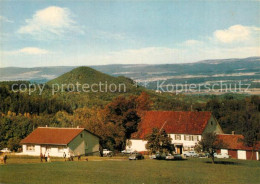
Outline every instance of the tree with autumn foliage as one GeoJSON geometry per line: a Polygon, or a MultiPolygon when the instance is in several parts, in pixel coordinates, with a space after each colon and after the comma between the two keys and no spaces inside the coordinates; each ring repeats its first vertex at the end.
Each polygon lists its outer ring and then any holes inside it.
{"type": "Polygon", "coordinates": [[[170,137],[165,131],[164,129],[159,130],[158,128],[153,128],[152,133],[151,133],[146,136],[146,140],[148,141],[146,145],[146,149],[150,150],[151,153],[155,153],[159,152],[160,154],[165,153],[172,153],[173,150],[174,152],[174,147],[171,142],[172,139],[170,137]]]}
{"type": "Polygon", "coordinates": [[[111,122],[107,122],[106,119],[106,111],[103,110],[105,109],[98,108],[92,107],[94,108],[80,108],[74,111],[73,117],[73,121],[76,126],[84,127],[85,128],[91,132],[101,137],[100,143],[103,148],[107,148],[111,150],[113,150],[120,146],[122,144],[122,140],[124,140],[125,132],[123,131],[125,131],[122,127],[118,127],[117,124],[115,124],[111,122]]]}
{"type": "Polygon", "coordinates": [[[137,131],[138,123],[140,122],[143,112],[150,109],[151,107],[151,102],[148,95],[145,93],[143,93],[139,96],[132,96],[126,97],[120,96],[116,98],[110,103],[105,107],[104,111],[106,115],[105,122],[108,123],[113,123],[117,128],[121,130],[123,129],[124,131],[124,137],[122,141],[121,139],[121,145],[116,145],[116,149],[120,150],[124,148],[125,146],[126,139],[129,139],[131,136],[131,134],[137,131]]]}

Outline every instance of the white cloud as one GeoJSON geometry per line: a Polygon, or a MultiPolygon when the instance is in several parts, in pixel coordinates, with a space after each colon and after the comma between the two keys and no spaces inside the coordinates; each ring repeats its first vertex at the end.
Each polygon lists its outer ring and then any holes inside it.
{"type": "Polygon", "coordinates": [[[3,22],[13,23],[13,21],[5,17],[0,15],[0,21],[3,22]]]}
{"type": "Polygon", "coordinates": [[[29,34],[34,36],[39,39],[44,38],[55,38],[55,37],[64,35],[64,34],[69,32],[73,32],[84,33],[72,18],[72,14],[68,8],[63,8],[55,6],[51,6],[44,9],[40,10],[35,13],[31,19],[27,19],[26,21],[26,25],[23,26],[19,28],[18,33],[23,34],[29,34]]]}
{"type": "Polygon", "coordinates": [[[20,49],[19,52],[25,54],[37,55],[41,54],[45,54],[49,53],[47,50],[34,47],[27,47],[20,49]]]}
{"type": "Polygon", "coordinates": [[[41,55],[51,53],[47,50],[35,47],[27,47],[17,50],[9,51],[5,51],[3,52],[9,55],[23,54],[28,55],[41,55]]]}
{"type": "Polygon", "coordinates": [[[214,33],[214,38],[218,41],[224,43],[242,42],[250,40],[252,35],[253,34],[258,31],[259,31],[259,28],[254,27],[250,27],[241,25],[234,25],[224,30],[216,30],[214,33]]]}

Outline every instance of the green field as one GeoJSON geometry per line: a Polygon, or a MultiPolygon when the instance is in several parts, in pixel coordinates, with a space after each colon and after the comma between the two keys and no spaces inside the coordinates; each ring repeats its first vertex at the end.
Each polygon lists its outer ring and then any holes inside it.
{"type": "Polygon", "coordinates": [[[141,161],[129,161],[125,158],[121,157],[104,158],[94,157],[89,157],[89,161],[83,161],[65,162],[61,159],[52,159],[52,163],[40,163],[38,158],[12,156],[8,161],[8,165],[0,165],[0,183],[31,183],[35,184],[40,183],[113,183],[111,184],[120,183],[143,183],[147,184],[156,183],[196,183],[200,184],[205,183],[232,183],[236,184],[241,183],[260,183],[260,161],[246,161],[227,159],[229,160],[217,160],[218,163],[212,165],[208,159],[191,159],[180,161],[163,161],[146,159],[141,161]]]}

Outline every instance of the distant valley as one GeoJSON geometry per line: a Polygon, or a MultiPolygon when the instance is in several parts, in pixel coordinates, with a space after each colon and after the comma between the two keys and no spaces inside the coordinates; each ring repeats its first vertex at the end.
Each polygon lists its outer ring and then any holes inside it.
{"type": "MultiPolygon", "coordinates": [[[[181,64],[169,64],[147,65],[111,65],[89,66],[92,68],[107,74],[114,76],[124,76],[132,79],[142,85],[150,89],[156,89],[157,81],[165,81],[164,84],[176,84],[180,83],[182,84],[186,83],[188,84],[193,83],[197,84],[202,83],[212,83],[221,81],[223,82],[234,83],[241,81],[244,83],[251,84],[251,88],[260,88],[260,57],[249,57],[251,58],[237,59],[230,59],[208,60],[193,63],[181,64]]],[[[0,68],[0,80],[3,81],[26,80],[39,83],[44,83],[78,67],[79,66],[59,66],[55,67],[45,67],[23,68],[14,67],[0,68]]]]}

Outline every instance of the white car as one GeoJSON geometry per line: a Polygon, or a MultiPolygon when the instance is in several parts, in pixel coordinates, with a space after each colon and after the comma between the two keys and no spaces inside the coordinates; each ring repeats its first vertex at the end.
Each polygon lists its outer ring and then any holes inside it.
{"type": "Polygon", "coordinates": [[[113,152],[107,149],[103,149],[103,155],[106,156],[113,154],[111,153],[113,152]]]}
{"type": "Polygon", "coordinates": [[[168,154],[165,159],[168,160],[174,160],[174,156],[170,154],[168,154]]]}
{"type": "Polygon", "coordinates": [[[221,153],[217,154],[216,152],[214,155],[215,158],[230,158],[230,155],[229,155],[225,153],[226,154],[221,153]]]}
{"type": "Polygon", "coordinates": [[[122,151],[121,152],[121,153],[126,154],[132,154],[134,151],[131,149],[126,149],[122,151]]]}
{"type": "Polygon", "coordinates": [[[198,157],[198,154],[194,151],[186,151],[182,153],[184,154],[183,155],[187,157],[198,157]]]}
{"type": "Polygon", "coordinates": [[[7,148],[2,148],[4,149],[0,150],[0,152],[7,153],[11,153],[11,151],[7,148]]]}

